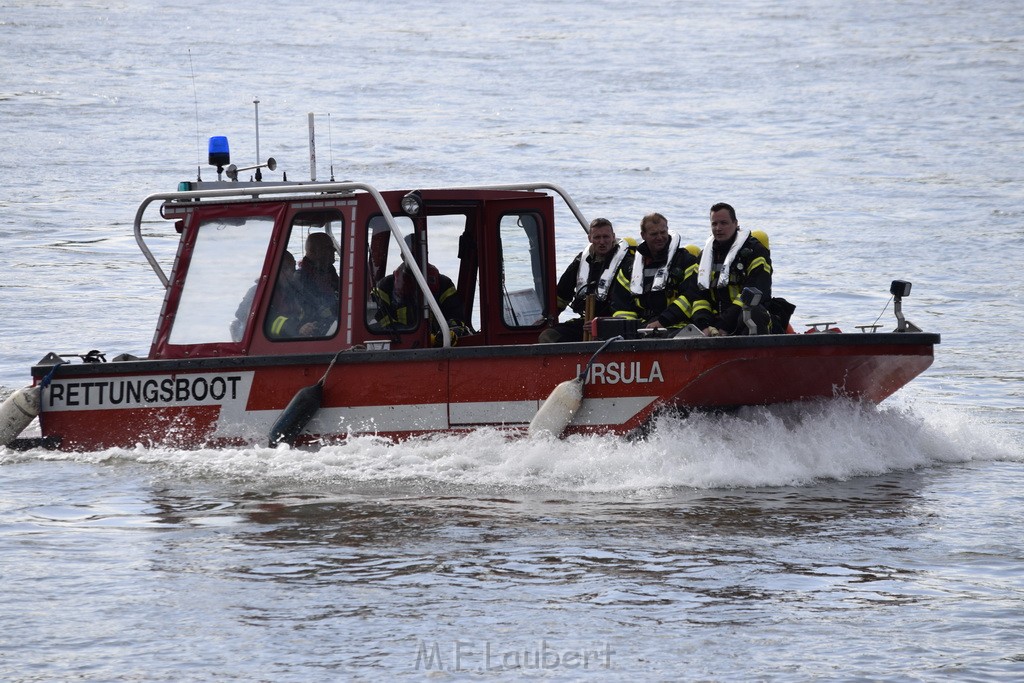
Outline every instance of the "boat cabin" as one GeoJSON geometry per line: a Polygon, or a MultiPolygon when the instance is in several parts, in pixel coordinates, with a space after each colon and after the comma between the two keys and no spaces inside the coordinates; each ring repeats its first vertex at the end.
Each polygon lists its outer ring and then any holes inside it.
{"type": "Polygon", "coordinates": [[[361,183],[182,182],[177,193],[152,195],[139,207],[135,227],[137,241],[167,290],[149,356],[155,359],[331,353],[359,346],[374,349],[408,349],[438,346],[486,346],[533,343],[556,308],[553,196],[537,190],[547,189],[561,195],[583,225],[587,223],[570,199],[558,186],[542,185],[381,192],[361,183]],[[181,237],[171,273],[167,276],[143,240],[140,223],[148,205],[161,200],[160,216],[173,222],[181,237]],[[402,301],[402,316],[382,311],[381,283],[391,287],[390,296],[402,301]],[[457,292],[438,288],[449,277],[457,292]]]}

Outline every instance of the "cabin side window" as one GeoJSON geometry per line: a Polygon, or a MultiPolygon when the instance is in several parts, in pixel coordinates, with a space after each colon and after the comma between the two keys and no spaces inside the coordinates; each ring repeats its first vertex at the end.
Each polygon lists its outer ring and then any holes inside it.
{"type": "Polygon", "coordinates": [[[541,217],[535,213],[515,213],[502,216],[499,227],[502,299],[502,312],[504,323],[510,327],[532,327],[544,316],[542,302],[546,300],[546,280],[544,275],[541,233],[541,217]]]}
{"type": "Polygon", "coordinates": [[[341,215],[333,211],[314,211],[296,214],[292,220],[285,249],[264,320],[264,334],[272,340],[287,340],[303,338],[321,338],[333,336],[337,332],[340,310],[340,289],[339,266],[344,223],[341,215]]]}
{"type": "Polygon", "coordinates": [[[264,321],[264,333],[267,338],[274,340],[292,339],[307,336],[314,336],[317,331],[304,316],[303,303],[304,293],[300,284],[295,255],[289,250],[285,250],[278,262],[270,295],[270,301],[264,321]]]}
{"type": "MultiPolygon", "coordinates": [[[[384,216],[378,215],[370,218],[368,225],[367,284],[366,316],[365,321],[371,332],[378,334],[389,332],[407,332],[417,327],[422,300],[418,288],[410,275],[404,273],[401,251],[384,216]]],[[[405,239],[414,233],[413,221],[408,216],[392,216],[405,239]]]]}
{"type": "Polygon", "coordinates": [[[470,218],[464,213],[429,215],[427,219],[429,228],[429,250],[430,262],[439,273],[451,279],[456,286],[460,311],[449,310],[451,316],[462,322],[470,322],[466,332],[482,330],[480,307],[479,284],[477,273],[478,255],[473,236],[469,230],[470,218]]]}
{"type": "Polygon", "coordinates": [[[245,318],[251,309],[256,287],[262,274],[274,223],[271,217],[260,216],[241,218],[222,218],[205,221],[198,225],[187,277],[181,292],[169,343],[185,345],[238,341],[242,337],[236,322],[238,310],[243,309],[245,318]]]}

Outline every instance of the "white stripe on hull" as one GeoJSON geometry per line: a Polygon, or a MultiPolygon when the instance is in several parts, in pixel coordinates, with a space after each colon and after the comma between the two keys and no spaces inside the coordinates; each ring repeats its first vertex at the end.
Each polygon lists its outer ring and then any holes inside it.
{"type": "Polygon", "coordinates": [[[532,400],[522,401],[464,402],[450,404],[450,411],[451,426],[504,425],[518,425],[529,424],[539,408],[541,401],[532,400]]]}
{"type": "MultiPolygon", "coordinates": [[[[444,403],[388,406],[333,407],[321,409],[310,422],[305,431],[310,434],[343,434],[350,431],[356,433],[438,431],[453,428],[469,428],[486,425],[516,427],[526,427],[534,417],[542,401],[499,401],[492,402],[454,403],[449,406],[444,403]],[[447,417],[446,412],[451,412],[451,421],[447,417]]],[[[582,426],[620,425],[629,421],[657,400],[657,396],[640,397],[585,399],[572,424],[582,426]]],[[[278,415],[274,412],[267,421],[268,429],[278,415]]],[[[254,413],[248,413],[251,422],[254,413]]]]}
{"type": "Polygon", "coordinates": [[[448,423],[445,404],[420,404],[321,408],[305,428],[305,433],[331,435],[351,432],[362,433],[414,431],[434,431],[448,429],[448,423]]]}
{"type": "Polygon", "coordinates": [[[658,400],[659,396],[644,396],[642,397],[629,397],[590,399],[584,398],[581,406],[570,424],[580,426],[620,425],[627,422],[658,400]]]}
{"type": "MultiPolygon", "coordinates": [[[[119,411],[125,409],[221,405],[212,437],[260,442],[266,439],[272,426],[281,414],[280,410],[245,411],[253,379],[251,370],[225,375],[214,373],[194,373],[107,378],[96,380],[57,380],[43,391],[43,412],[93,411],[109,414],[113,420],[119,411]]],[[[307,434],[336,436],[348,433],[409,432],[426,432],[483,426],[527,427],[544,401],[540,400],[520,400],[419,404],[332,407],[319,409],[305,429],[307,434]]],[[[657,396],[611,398],[585,398],[571,425],[580,426],[617,426],[629,421],[657,400],[657,396]]]]}

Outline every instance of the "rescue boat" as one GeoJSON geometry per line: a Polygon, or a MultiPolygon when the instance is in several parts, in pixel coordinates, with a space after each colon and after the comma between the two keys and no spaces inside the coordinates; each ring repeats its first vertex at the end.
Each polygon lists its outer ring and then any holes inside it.
{"type": "Polygon", "coordinates": [[[141,444],[188,448],[287,443],[303,447],[336,442],[361,433],[397,439],[490,427],[526,432],[630,434],[643,429],[662,411],[723,410],[737,407],[848,397],[869,402],[881,402],[929,367],[940,335],[923,332],[903,318],[900,304],[911,284],[893,282],[897,327],[888,333],[873,325],[853,334],[823,323],[804,333],[711,337],[683,332],[671,337],[651,335],[611,320],[593,322],[590,341],[539,345],[537,335],[556,319],[556,199],[586,231],[589,222],[565,189],[549,183],[381,191],[363,182],[316,181],[314,165],[310,181],[263,181],[262,169],[275,170],[275,161],[240,169],[230,165],[226,138],[211,138],[210,164],[217,168],[217,181],[183,181],[175,191],[148,195],[135,212],[134,237],[165,293],[147,357],[114,356],[95,351],[73,358],[49,353],[31,369],[32,383],[3,404],[3,446],[92,450],[141,444]],[[329,241],[331,254],[321,271],[329,283],[319,317],[280,306],[281,288],[299,272],[313,269],[308,243],[329,241]],[[404,263],[416,301],[406,319],[384,327],[375,286],[404,263]],[[146,243],[141,226],[154,212],[179,234],[178,252],[168,273],[146,243]],[[465,328],[454,334],[431,280],[439,269],[450,276],[458,291],[465,328]],[[41,438],[16,438],[37,411],[41,438]]]}

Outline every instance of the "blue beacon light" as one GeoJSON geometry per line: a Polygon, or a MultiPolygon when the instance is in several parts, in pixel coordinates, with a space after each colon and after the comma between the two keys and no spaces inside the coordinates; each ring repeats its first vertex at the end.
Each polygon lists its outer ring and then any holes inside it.
{"type": "Polygon", "coordinates": [[[208,153],[208,161],[209,165],[217,167],[218,177],[222,171],[223,167],[230,164],[230,156],[228,140],[226,136],[213,136],[209,138],[208,153]]]}

